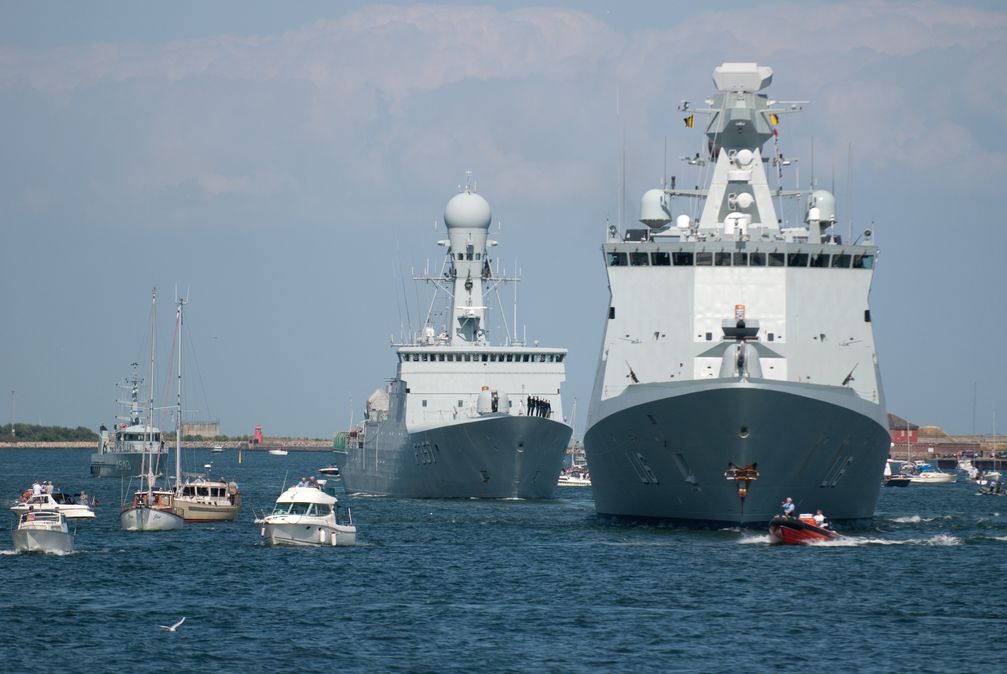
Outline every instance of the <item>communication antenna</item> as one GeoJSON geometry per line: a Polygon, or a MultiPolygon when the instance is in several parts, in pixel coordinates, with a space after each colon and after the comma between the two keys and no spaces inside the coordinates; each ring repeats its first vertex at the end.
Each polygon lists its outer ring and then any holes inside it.
{"type": "Polygon", "coordinates": [[[814,144],[814,138],[812,135],[811,140],[811,189],[813,192],[816,187],[815,167],[814,144]]]}
{"type": "Polygon", "coordinates": [[[848,236],[848,240],[852,239],[853,223],[852,198],[853,194],[852,173],[852,149],[853,145],[851,141],[848,145],[848,164],[847,187],[847,208],[848,236]]]}

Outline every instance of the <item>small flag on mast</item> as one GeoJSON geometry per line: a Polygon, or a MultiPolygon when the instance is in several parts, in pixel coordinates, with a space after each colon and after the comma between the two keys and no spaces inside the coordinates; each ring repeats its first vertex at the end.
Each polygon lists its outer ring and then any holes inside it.
{"type": "Polygon", "coordinates": [[[692,114],[687,117],[683,119],[684,123],[687,128],[693,128],[694,126],[694,114],[692,114]]]}
{"type": "Polygon", "coordinates": [[[779,118],[777,114],[775,113],[770,113],[769,118],[770,123],[772,126],[776,126],[779,122],[779,118]]]}

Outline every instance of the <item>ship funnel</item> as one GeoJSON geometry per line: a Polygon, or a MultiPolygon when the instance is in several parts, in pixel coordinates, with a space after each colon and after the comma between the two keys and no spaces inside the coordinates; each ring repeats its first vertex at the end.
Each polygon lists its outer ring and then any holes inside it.
{"type": "Polygon", "coordinates": [[[667,202],[664,191],[660,189],[651,189],[644,193],[641,199],[640,217],[639,221],[652,229],[659,229],[671,222],[671,215],[668,209],[667,202]]]}

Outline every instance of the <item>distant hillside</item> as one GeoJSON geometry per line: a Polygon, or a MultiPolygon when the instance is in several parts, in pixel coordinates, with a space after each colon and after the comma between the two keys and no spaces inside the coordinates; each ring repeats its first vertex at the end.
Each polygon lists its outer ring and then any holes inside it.
{"type": "Polygon", "coordinates": [[[12,435],[10,423],[0,427],[0,442],[53,442],[76,441],[90,441],[97,442],[98,436],[93,430],[82,426],[74,428],[55,426],[45,426],[18,423],[13,426],[15,431],[12,435]]]}

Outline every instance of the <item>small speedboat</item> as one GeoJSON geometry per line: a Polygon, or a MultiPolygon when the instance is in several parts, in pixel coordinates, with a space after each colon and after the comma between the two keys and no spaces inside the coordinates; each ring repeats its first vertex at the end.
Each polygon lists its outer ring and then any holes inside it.
{"type": "Polygon", "coordinates": [[[218,453],[223,453],[224,449],[223,446],[218,444],[219,445],[214,445],[211,449],[211,453],[220,454],[218,453]]]}
{"type": "Polygon", "coordinates": [[[884,486],[889,487],[907,487],[913,481],[909,475],[901,474],[896,474],[894,475],[886,476],[884,479],[884,486]]]}
{"type": "Polygon", "coordinates": [[[254,522],[260,527],[260,534],[267,545],[306,546],[315,547],[345,545],[356,545],[356,528],[352,522],[352,517],[347,509],[348,521],[344,525],[338,522],[336,512],[338,507],[336,498],[315,487],[292,487],[283,492],[277,499],[272,513],[254,522]]]}
{"type": "Polygon", "coordinates": [[[774,517],[770,523],[770,535],[774,542],[791,545],[811,543],[838,539],[842,536],[835,531],[817,525],[812,514],[803,514],[798,518],[780,516],[774,517]]]}
{"type": "Polygon", "coordinates": [[[585,473],[569,473],[559,475],[557,482],[557,486],[591,486],[592,484],[589,475],[585,473]]]}
{"type": "Polygon", "coordinates": [[[51,511],[44,511],[36,512],[32,510],[20,516],[17,528],[12,531],[12,539],[16,550],[20,552],[40,552],[48,554],[65,554],[73,551],[73,536],[68,529],[66,518],[62,513],[51,511]]]}
{"type": "Polygon", "coordinates": [[[268,450],[268,454],[275,456],[288,456],[288,451],[282,448],[276,448],[268,450]]]}
{"type": "Polygon", "coordinates": [[[332,476],[337,479],[339,478],[341,473],[339,467],[331,464],[325,467],[320,468],[318,472],[322,474],[332,476]]]}

